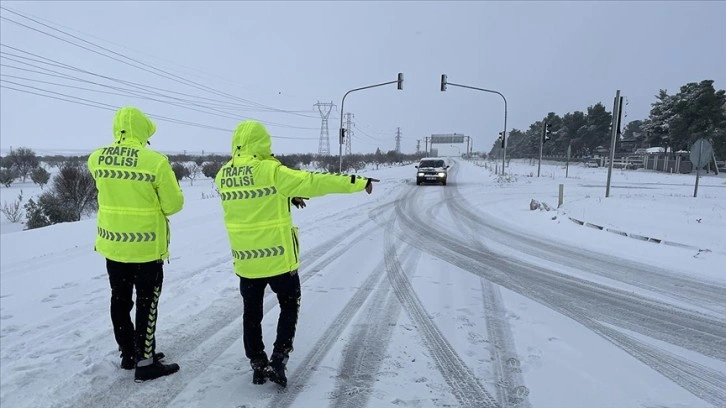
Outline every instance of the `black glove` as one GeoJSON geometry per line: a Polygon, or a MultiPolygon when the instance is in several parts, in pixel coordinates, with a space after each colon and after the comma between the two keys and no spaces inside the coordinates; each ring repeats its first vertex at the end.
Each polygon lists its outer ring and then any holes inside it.
{"type": "Polygon", "coordinates": [[[306,204],[303,197],[294,197],[291,199],[291,203],[297,208],[302,208],[306,207],[306,204]]]}

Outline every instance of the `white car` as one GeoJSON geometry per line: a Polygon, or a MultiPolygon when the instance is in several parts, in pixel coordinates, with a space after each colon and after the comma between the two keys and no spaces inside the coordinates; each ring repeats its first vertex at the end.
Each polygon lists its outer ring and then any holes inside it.
{"type": "Polygon", "coordinates": [[[440,183],[445,186],[447,181],[448,170],[449,166],[444,158],[437,158],[422,158],[417,166],[416,184],[419,185],[423,183],[440,183]]]}

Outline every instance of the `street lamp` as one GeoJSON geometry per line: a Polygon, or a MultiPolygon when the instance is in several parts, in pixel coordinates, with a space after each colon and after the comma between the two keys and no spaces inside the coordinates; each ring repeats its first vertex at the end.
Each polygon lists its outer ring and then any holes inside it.
{"type": "Polygon", "coordinates": [[[441,74],[441,92],[446,91],[448,85],[464,88],[486,92],[498,94],[502,98],[504,102],[504,130],[501,134],[503,139],[502,144],[503,151],[502,160],[503,164],[502,173],[503,176],[505,173],[506,151],[507,137],[506,139],[507,117],[507,103],[506,99],[503,94],[497,91],[464,85],[448,82],[446,74],[441,74]]]}
{"type": "Polygon", "coordinates": [[[391,84],[396,83],[398,90],[402,90],[403,78],[403,73],[398,73],[397,80],[382,83],[358,88],[352,89],[346,92],[343,97],[341,103],[341,112],[339,132],[339,173],[342,173],[342,149],[344,141],[345,135],[345,130],[343,127],[344,105],[345,99],[347,95],[353,92],[391,84]]]}

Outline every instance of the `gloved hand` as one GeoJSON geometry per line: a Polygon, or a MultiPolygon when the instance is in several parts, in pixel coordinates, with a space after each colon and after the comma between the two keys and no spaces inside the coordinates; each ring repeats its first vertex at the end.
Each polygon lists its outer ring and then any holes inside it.
{"type": "Polygon", "coordinates": [[[368,194],[371,194],[373,189],[373,182],[380,182],[380,179],[368,178],[365,190],[368,194]]]}
{"type": "Polygon", "coordinates": [[[304,199],[308,199],[310,198],[302,197],[294,197],[291,199],[291,203],[297,208],[305,208],[306,206],[304,199]]]}

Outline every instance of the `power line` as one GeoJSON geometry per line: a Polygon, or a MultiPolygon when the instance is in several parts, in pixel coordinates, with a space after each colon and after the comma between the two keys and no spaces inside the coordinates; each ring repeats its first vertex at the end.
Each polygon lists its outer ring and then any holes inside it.
{"type": "MultiPolygon", "coordinates": [[[[239,120],[244,118],[229,112],[172,96],[167,95],[157,92],[147,90],[146,88],[157,89],[167,92],[180,93],[137,83],[123,80],[98,74],[67,64],[48,58],[9,46],[5,44],[0,45],[40,58],[40,60],[19,55],[0,51],[0,56],[8,60],[43,70],[58,74],[54,75],[30,70],[27,71],[69,79],[92,84],[99,86],[128,92],[133,96],[165,103],[200,112],[222,117],[239,120]],[[138,91],[132,91],[128,89],[113,87],[109,85],[91,81],[32,64],[12,58],[14,57],[20,58],[48,65],[83,73],[110,81],[122,83],[138,89],[138,91]],[[134,92],[140,92],[187,103],[187,104],[218,112],[218,114],[197,109],[174,102],[160,100],[141,95],[134,92]]],[[[310,130],[314,128],[289,125],[266,121],[260,121],[270,126],[274,126],[297,129],[310,130]]],[[[0,64],[1,65],[20,70],[26,70],[23,68],[4,64],[0,64]]],[[[64,85],[56,84],[60,86],[64,85]]]]}
{"type": "Polygon", "coordinates": [[[354,124],[354,125],[358,132],[367,137],[375,142],[385,142],[385,139],[381,138],[377,138],[371,135],[363,130],[356,124],[354,124]]]}
{"type": "MultiPolygon", "coordinates": [[[[198,68],[179,63],[179,62],[159,57],[159,56],[135,49],[119,43],[61,24],[26,12],[24,16],[33,18],[47,23],[90,38],[113,45],[119,48],[125,49],[158,61],[176,66],[192,71],[198,75],[203,75],[221,80],[228,83],[234,84],[246,89],[259,91],[272,92],[272,90],[267,88],[254,88],[247,85],[198,68]]],[[[286,112],[303,113],[310,112],[306,110],[285,110],[286,112]]],[[[6,11],[15,11],[16,15],[21,12],[5,7],[6,11]]],[[[296,95],[284,95],[286,96],[300,98],[296,95]]],[[[312,119],[316,116],[310,116],[312,119]]]]}
{"type": "Polygon", "coordinates": [[[138,60],[129,56],[112,50],[41,22],[16,11],[0,6],[1,9],[31,21],[37,24],[55,31],[103,50],[114,55],[124,58],[120,59],[100,52],[57,36],[47,32],[8,18],[0,16],[0,19],[8,21],[26,28],[51,37],[83,49],[136,68],[201,90],[234,99],[274,112],[283,113],[287,113],[299,116],[311,118],[312,116],[288,111],[276,108],[260,103],[235,96],[195,82],[138,60]],[[141,65],[142,67],[135,65],[126,60],[129,60],[141,65]],[[151,68],[150,70],[143,67],[151,68]],[[155,72],[151,70],[160,71],[155,72]]]}
{"type": "MultiPolygon", "coordinates": [[[[1,81],[52,94],[54,95],[49,95],[5,85],[0,82],[0,88],[4,88],[20,92],[63,101],[111,111],[117,111],[120,107],[71,95],[56,92],[21,84],[14,83],[9,81],[1,81]]],[[[222,131],[226,133],[232,132],[234,130],[217,127],[210,125],[176,119],[146,112],[146,114],[151,118],[167,122],[190,126],[212,130],[222,131]]],[[[312,140],[316,138],[290,137],[271,135],[272,138],[298,140],[312,140]]]]}
{"type": "MultiPolygon", "coordinates": [[[[229,109],[246,110],[252,109],[245,105],[240,105],[219,100],[180,92],[129,81],[122,80],[98,74],[67,64],[23,50],[1,43],[0,46],[12,49],[39,58],[35,59],[28,57],[11,53],[0,51],[0,55],[9,60],[51,72],[61,74],[64,78],[91,83],[96,85],[120,90],[122,88],[115,88],[108,85],[86,80],[46,68],[13,59],[8,56],[24,59],[61,68],[79,72],[117,82],[133,86],[146,93],[162,96],[169,98],[174,98],[155,92],[146,91],[147,88],[184,96],[192,97],[198,99],[203,99],[212,102],[216,102],[215,106],[225,106],[229,109]]],[[[46,75],[50,74],[34,71],[30,71],[46,75]]],[[[11,67],[16,69],[23,70],[23,68],[15,67],[11,67]]]]}
{"type": "MultiPolygon", "coordinates": [[[[88,74],[89,75],[100,77],[117,82],[132,84],[147,92],[146,88],[158,90],[184,96],[192,97],[197,99],[201,99],[212,102],[216,102],[216,106],[225,106],[230,109],[249,110],[253,110],[247,105],[243,105],[206,97],[195,95],[185,93],[133,82],[129,81],[125,81],[101,75],[67,64],[20,49],[0,42],[0,46],[4,47],[33,56],[40,59],[35,59],[21,55],[0,51],[0,55],[4,54],[6,58],[21,63],[25,63],[7,57],[8,55],[14,57],[25,59],[32,61],[88,74]]],[[[53,72],[58,72],[46,68],[42,68],[31,64],[26,63],[25,64],[53,72]]],[[[67,76],[76,80],[87,81],[76,77],[67,76]]],[[[109,85],[100,84],[88,81],[100,86],[107,86],[109,85]]]]}

